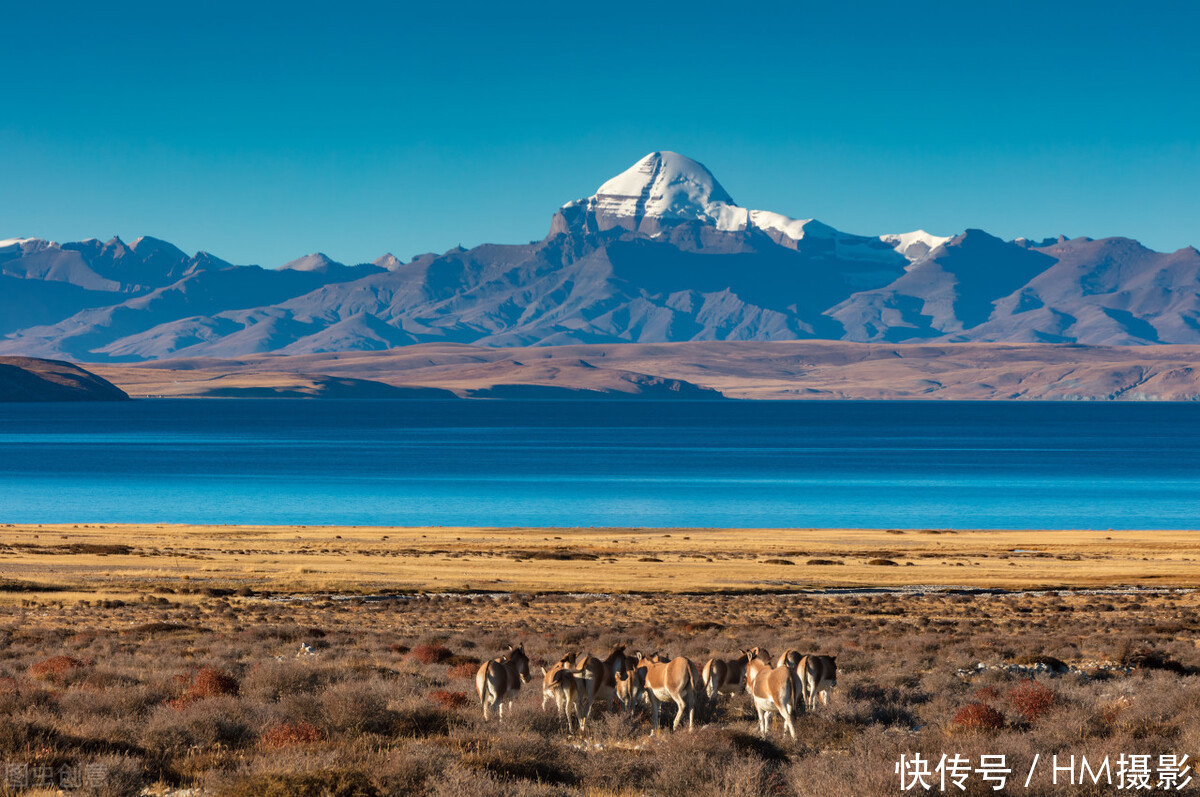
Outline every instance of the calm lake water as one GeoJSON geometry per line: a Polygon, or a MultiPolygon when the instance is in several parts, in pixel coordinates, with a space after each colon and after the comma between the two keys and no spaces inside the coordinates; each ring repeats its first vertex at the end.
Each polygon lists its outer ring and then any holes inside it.
{"type": "Polygon", "coordinates": [[[0,522],[142,522],[438,525],[804,526],[982,528],[1200,528],[1200,404],[1134,403],[798,402],[604,402],[146,400],[111,404],[0,404],[0,522]]]}

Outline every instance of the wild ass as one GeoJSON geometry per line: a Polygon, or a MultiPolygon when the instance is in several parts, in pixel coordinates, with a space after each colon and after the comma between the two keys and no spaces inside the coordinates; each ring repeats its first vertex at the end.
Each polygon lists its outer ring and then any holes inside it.
{"type": "Polygon", "coordinates": [[[667,662],[656,655],[650,658],[635,654],[635,669],[643,671],[639,677],[644,685],[644,692],[649,699],[652,711],[652,736],[659,729],[660,704],[669,701],[674,702],[678,710],[672,729],[677,731],[686,712],[689,731],[693,729],[696,704],[702,687],[699,669],[695,663],[684,657],[677,657],[667,662]]]}
{"type": "Polygon", "coordinates": [[[836,656],[820,655],[807,655],[796,668],[797,673],[801,678],[803,683],[806,706],[811,710],[815,710],[818,694],[824,706],[828,706],[831,689],[837,686],[837,673],[836,656]]]}
{"type": "Polygon", "coordinates": [[[583,708],[585,689],[585,680],[561,661],[556,663],[548,670],[543,666],[543,709],[547,695],[554,698],[560,716],[565,715],[568,733],[573,732],[572,717],[577,720],[581,731],[583,730],[584,713],[583,708]]]}
{"type": "Polygon", "coordinates": [[[563,714],[566,706],[562,701],[562,692],[556,685],[554,673],[563,668],[572,666],[576,654],[570,653],[565,655],[548,669],[544,666],[540,667],[543,674],[542,693],[542,710],[545,711],[547,700],[554,700],[559,714],[563,714]]]}
{"type": "Polygon", "coordinates": [[[719,694],[731,695],[743,691],[746,673],[746,666],[750,659],[750,653],[744,650],[738,658],[730,659],[712,658],[706,662],[701,672],[701,679],[704,691],[709,700],[715,702],[719,694]]]}
{"type": "Polygon", "coordinates": [[[831,689],[837,686],[836,667],[836,655],[832,656],[811,654],[804,655],[793,649],[789,649],[782,654],[776,663],[777,667],[786,666],[795,671],[802,683],[804,704],[807,709],[815,710],[818,694],[823,704],[827,706],[831,689]]]}
{"type": "Polygon", "coordinates": [[[600,700],[612,700],[616,695],[616,676],[627,669],[627,658],[624,645],[615,645],[607,657],[602,660],[589,654],[575,660],[573,671],[581,678],[581,685],[584,689],[581,727],[585,724],[593,705],[600,700]]]}
{"type": "Polygon", "coordinates": [[[510,646],[508,653],[483,663],[478,670],[476,677],[476,687],[485,720],[490,718],[490,709],[495,708],[502,720],[504,704],[513,702],[519,692],[522,682],[530,681],[529,660],[524,651],[523,644],[514,648],[510,646]]]}
{"type": "Polygon", "coordinates": [[[764,737],[769,734],[771,716],[777,713],[782,717],[785,729],[794,739],[796,735],[794,720],[798,703],[803,694],[801,681],[793,669],[786,666],[772,667],[769,660],[761,657],[762,650],[755,648],[749,651],[750,657],[746,671],[746,690],[750,695],[759,719],[759,731],[764,737]]]}

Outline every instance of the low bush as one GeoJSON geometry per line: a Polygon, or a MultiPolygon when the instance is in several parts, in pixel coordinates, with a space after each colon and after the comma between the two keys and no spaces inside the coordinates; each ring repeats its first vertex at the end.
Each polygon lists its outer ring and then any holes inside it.
{"type": "Polygon", "coordinates": [[[409,654],[412,659],[426,665],[444,662],[454,655],[452,651],[445,647],[437,645],[417,645],[409,654]]]}
{"type": "Polygon", "coordinates": [[[60,684],[65,682],[78,673],[83,668],[87,666],[86,661],[67,655],[54,655],[34,663],[29,669],[29,674],[35,678],[60,684]]]}
{"type": "Polygon", "coordinates": [[[1033,723],[1053,708],[1057,702],[1057,697],[1055,692],[1049,688],[1033,680],[1029,679],[1008,690],[1005,696],[1009,705],[1028,722],[1033,723]]]}
{"type": "Polygon", "coordinates": [[[204,667],[195,672],[181,695],[170,703],[174,708],[183,708],[199,700],[219,695],[237,695],[239,691],[239,683],[235,677],[226,671],[213,667],[204,667]]]}
{"type": "Polygon", "coordinates": [[[325,739],[325,734],[319,727],[307,722],[286,722],[271,727],[262,733],[260,737],[260,743],[267,747],[283,747],[318,742],[325,739]]]}
{"type": "Polygon", "coordinates": [[[432,691],[429,695],[429,699],[434,702],[446,708],[453,709],[463,708],[472,702],[470,697],[465,692],[453,691],[449,691],[442,689],[432,691]]]}
{"type": "Polygon", "coordinates": [[[447,676],[452,679],[465,679],[474,680],[479,670],[479,663],[461,663],[450,667],[447,672],[447,676]]]}
{"type": "Polygon", "coordinates": [[[975,702],[962,707],[954,716],[952,723],[957,728],[968,731],[984,731],[997,730],[1003,728],[1005,724],[1005,715],[986,703],[975,702]]]}

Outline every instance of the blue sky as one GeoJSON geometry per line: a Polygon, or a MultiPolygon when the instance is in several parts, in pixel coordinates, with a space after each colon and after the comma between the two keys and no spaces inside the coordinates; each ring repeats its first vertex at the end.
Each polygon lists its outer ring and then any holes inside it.
{"type": "Polygon", "coordinates": [[[877,234],[923,228],[940,235],[979,226],[1001,236],[1128,235],[1162,251],[1200,243],[1200,6],[1195,2],[1002,3],[933,2],[752,4],[540,3],[507,4],[307,3],[25,3],[6,6],[0,72],[0,237],[35,236],[59,240],[149,234],[238,262],[273,266],[315,250],[348,263],[492,242],[541,239],[557,206],[584,195],[652,149],[677,150],[706,164],[740,204],[821,220],[849,232],[877,234]]]}

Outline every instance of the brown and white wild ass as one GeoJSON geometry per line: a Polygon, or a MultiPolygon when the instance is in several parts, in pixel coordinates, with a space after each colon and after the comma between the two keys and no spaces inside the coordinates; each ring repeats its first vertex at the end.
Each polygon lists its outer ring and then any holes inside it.
{"type": "Polygon", "coordinates": [[[689,731],[694,728],[695,710],[702,687],[699,668],[695,663],[684,657],[677,657],[667,662],[656,656],[648,658],[636,653],[634,668],[643,672],[638,676],[644,687],[644,692],[650,701],[652,713],[652,735],[658,731],[661,703],[674,702],[678,709],[672,730],[678,730],[686,712],[689,731]]]}
{"type": "Polygon", "coordinates": [[[746,666],[750,659],[750,653],[743,651],[739,657],[731,659],[713,658],[707,661],[701,671],[701,680],[705,694],[709,700],[714,703],[720,694],[732,695],[744,690],[746,671],[746,666]]]}
{"type": "Polygon", "coordinates": [[[583,708],[581,728],[584,726],[592,708],[598,700],[607,700],[611,702],[616,695],[616,675],[627,670],[628,660],[624,645],[615,645],[606,658],[602,660],[589,654],[582,657],[576,657],[573,670],[580,678],[583,689],[582,702],[583,708]]]}
{"type": "Polygon", "coordinates": [[[797,672],[803,682],[806,705],[811,710],[815,710],[818,694],[824,706],[828,706],[831,690],[837,686],[837,674],[836,655],[809,655],[804,657],[802,661],[797,667],[797,672]]]}
{"type": "Polygon", "coordinates": [[[565,705],[562,701],[562,691],[557,687],[554,674],[559,670],[570,666],[573,661],[575,654],[566,654],[563,658],[551,665],[549,669],[544,666],[540,667],[543,674],[542,691],[542,710],[545,711],[547,700],[554,700],[558,712],[560,716],[564,713],[565,705]]]}
{"type": "Polygon", "coordinates": [[[568,734],[573,731],[572,718],[578,721],[579,727],[583,730],[584,679],[562,662],[557,662],[548,670],[543,666],[543,709],[547,695],[554,699],[560,716],[566,716],[568,734]]]}
{"type": "Polygon", "coordinates": [[[805,707],[810,710],[815,710],[818,694],[823,704],[827,706],[831,690],[837,685],[836,669],[836,656],[811,654],[805,655],[794,649],[789,649],[782,654],[776,663],[777,667],[786,666],[794,670],[801,680],[805,707]]]}
{"type": "Polygon", "coordinates": [[[478,670],[476,677],[476,687],[485,720],[489,719],[491,708],[497,709],[498,714],[502,719],[504,704],[510,704],[516,698],[522,683],[530,681],[529,660],[524,651],[523,644],[514,648],[510,646],[508,653],[483,663],[478,670]]]}
{"type": "Polygon", "coordinates": [[[792,737],[796,737],[794,720],[799,702],[802,698],[803,688],[799,678],[793,669],[786,666],[772,667],[768,658],[762,657],[763,652],[758,647],[747,652],[750,656],[746,671],[746,690],[750,695],[758,716],[760,733],[764,736],[769,735],[771,715],[779,714],[783,720],[784,728],[792,737]]]}

